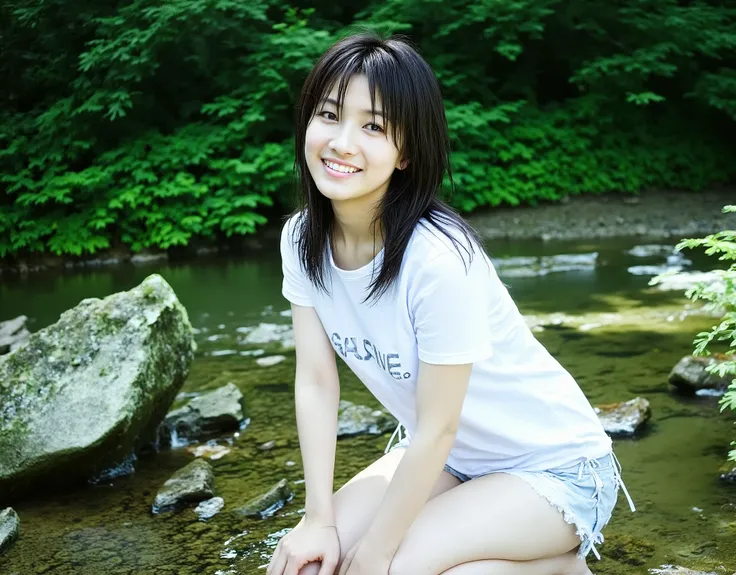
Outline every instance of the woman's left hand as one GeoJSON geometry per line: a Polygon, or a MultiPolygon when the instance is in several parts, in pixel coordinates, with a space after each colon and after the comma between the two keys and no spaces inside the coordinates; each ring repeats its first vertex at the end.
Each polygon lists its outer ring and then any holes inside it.
{"type": "Polygon", "coordinates": [[[356,544],[346,555],[338,575],[388,575],[393,555],[385,550],[378,547],[363,539],[356,544]]]}

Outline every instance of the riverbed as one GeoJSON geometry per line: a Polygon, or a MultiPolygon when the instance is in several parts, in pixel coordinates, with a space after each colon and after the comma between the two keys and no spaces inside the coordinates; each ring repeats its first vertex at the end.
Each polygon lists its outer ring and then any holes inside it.
{"type": "MultiPolygon", "coordinates": [[[[194,444],[138,458],[133,475],[59,494],[51,490],[13,505],[21,519],[21,537],[0,559],[0,573],[12,575],[52,574],[67,575],[220,575],[261,573],[277,538],[298,521],[304,504],[303,478],[293,408],[294,351],[244,344],[242,334],[258,324],[289,324],[286,302],[280,295],[281,272],[276,244],[267,245],[247,256],[210,256],[185,263],[141,265],[126,264],[96,269],[50,270],[24,276],[4,275],[0,284],[0,321],[25,313],[31,318],[28,327],[34,331],[56,321],[60,313],[88,297],[101,297],[135,286],[151,273],[159,273],[170,283],[189,312],[199,348],[181,399],[232,382],[244,393],[248,423],[243,429],[210,442],[230,449],[224,456],[210,460],[216,475],[216,492],[225,499],[225,508],[211,520],[201,521],[190,508],[177,513],[151,515],[151,505],[157,490],[172,473],[193,459],[194,444]],[[254,520],[235,516],[230,511],[284,478],[288,480],[296,498],[270,518],[254,520]],[[282,363],[262,368],[256,359],[278,353],[287,357],[282,363]],[[273,440],[274,448],[263,451],[259,446],[273,440]]],[[[615,439],[615,450],[623,466],[625,482],[639,509],[632,515],[622,495],[601,547],[602,562],[590,561],[594,574],[634,575],[668,563],[727,573],[736,571],[736,490],[717,480],[734,434],[733,414],[719,412],[717,397],[684,397],[672,393],[666,377],[674,364],[690,351],[694,334],[712,325],[712,318],[682,311],[686,301],[679,292],[660,292],[647,285],[653,271],[671,268],[706,269],[712,264],[695,254],[677,255],[668,247],[635,250],[645,244],[674,245],[659,238],[638,237],[583,240],[489,240],[487,248],[523,314],[537,319],[537,337],[575,377],[593,405],[622,401],[641,395],[651,402],[653,416],[644,433],[635,439],[615,439]]],[[[389,436],[363,436],[338,441],[336,487],[381,455],[389,436]]],[[[343,398],[378,408],[377,403],[355,378],[340,365],[343,398]]]]}

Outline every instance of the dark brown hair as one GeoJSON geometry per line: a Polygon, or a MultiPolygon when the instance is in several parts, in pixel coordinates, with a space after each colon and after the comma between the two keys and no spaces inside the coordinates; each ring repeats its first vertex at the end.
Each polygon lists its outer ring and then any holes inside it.
{"type": "Polygon", "coordinates": [[[295,231],[301,262],[310,281],[327,292],[326,278],[328,242],[333,230],[334,216],[330,200],[320,193],[308,169],[305,153],[306,128],[334,86],[338,87],[338,110],[342,109],[344,98],[350,79],[356,75],[364,75],[368,79],[372,107],[375,112],[376,91],[380,96],[382,111],[394,141],[400,145],[400,157],[409,161],[406,169],[394,171],[376,216],[383,232],[384,250],[382,263],[370,286],[366,299],[379,299],[391,285],[399,273],[404,253],[415,228],[422,219],[448,237],[456,248],[472,259],[474,247],[482,245],[476,232],[455,212],[438,198],[445,173],[453,187],[450,160],[450,142],[441,91],[434,73],[405,37],[393,37],[385,40],[373,32],[364,32],[343,38],[327,50],[316,64],[305,81],[296,110],[295,164],[302,202],[295,231]],[[463,242],[450,228],[460,232],[463,242]]]}

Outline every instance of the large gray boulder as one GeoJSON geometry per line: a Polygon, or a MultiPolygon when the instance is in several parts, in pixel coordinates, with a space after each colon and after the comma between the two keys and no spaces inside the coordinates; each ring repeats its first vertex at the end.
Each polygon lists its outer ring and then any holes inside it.
{"type": "Polygon", "coordinates": [[[719,392],[725,391],[733,377],[724,378],[716,374],[707,372],[705,368],[725,362],[729,358],[723,357],[717,357],[685,356],[675,365],[669,375],[669,382],[681,392],[688,394],[696,394],[704,390],[711,390],[719,392]]]}
{"type": "Polygon", "coordinates": [[[58,322],[31,335],[27,345],[0,359],[0,499],[10,499],[53,472],[55,485],[87,479],[124,460],[139,447],[150,443],[187,375],[195,350],[192,328],[185,310],[166,281],[158,275],[152,275],[136,288],[102,299],[85,299],[76,307],[62,314],[58,322]]]}

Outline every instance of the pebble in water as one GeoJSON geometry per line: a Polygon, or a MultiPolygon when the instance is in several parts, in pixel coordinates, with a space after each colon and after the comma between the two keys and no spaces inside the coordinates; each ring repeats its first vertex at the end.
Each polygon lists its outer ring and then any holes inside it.
{"type": "Polygon", "coordinates": [[[275,355],[273,356],[268,356],[256,359],[256,363],[260,366],[265,367],[269,367],[280,363],[286,359],[286,357],[282,355],[275,355]]]}
{"type": "Polygon", "coordinates": [[[193,510],[198,515],[200,520],[206,520],[211,518],[221,511],[224,506],[224,499],[221,497],[213,497],[213,498],[203,501],[193,510]]]}

